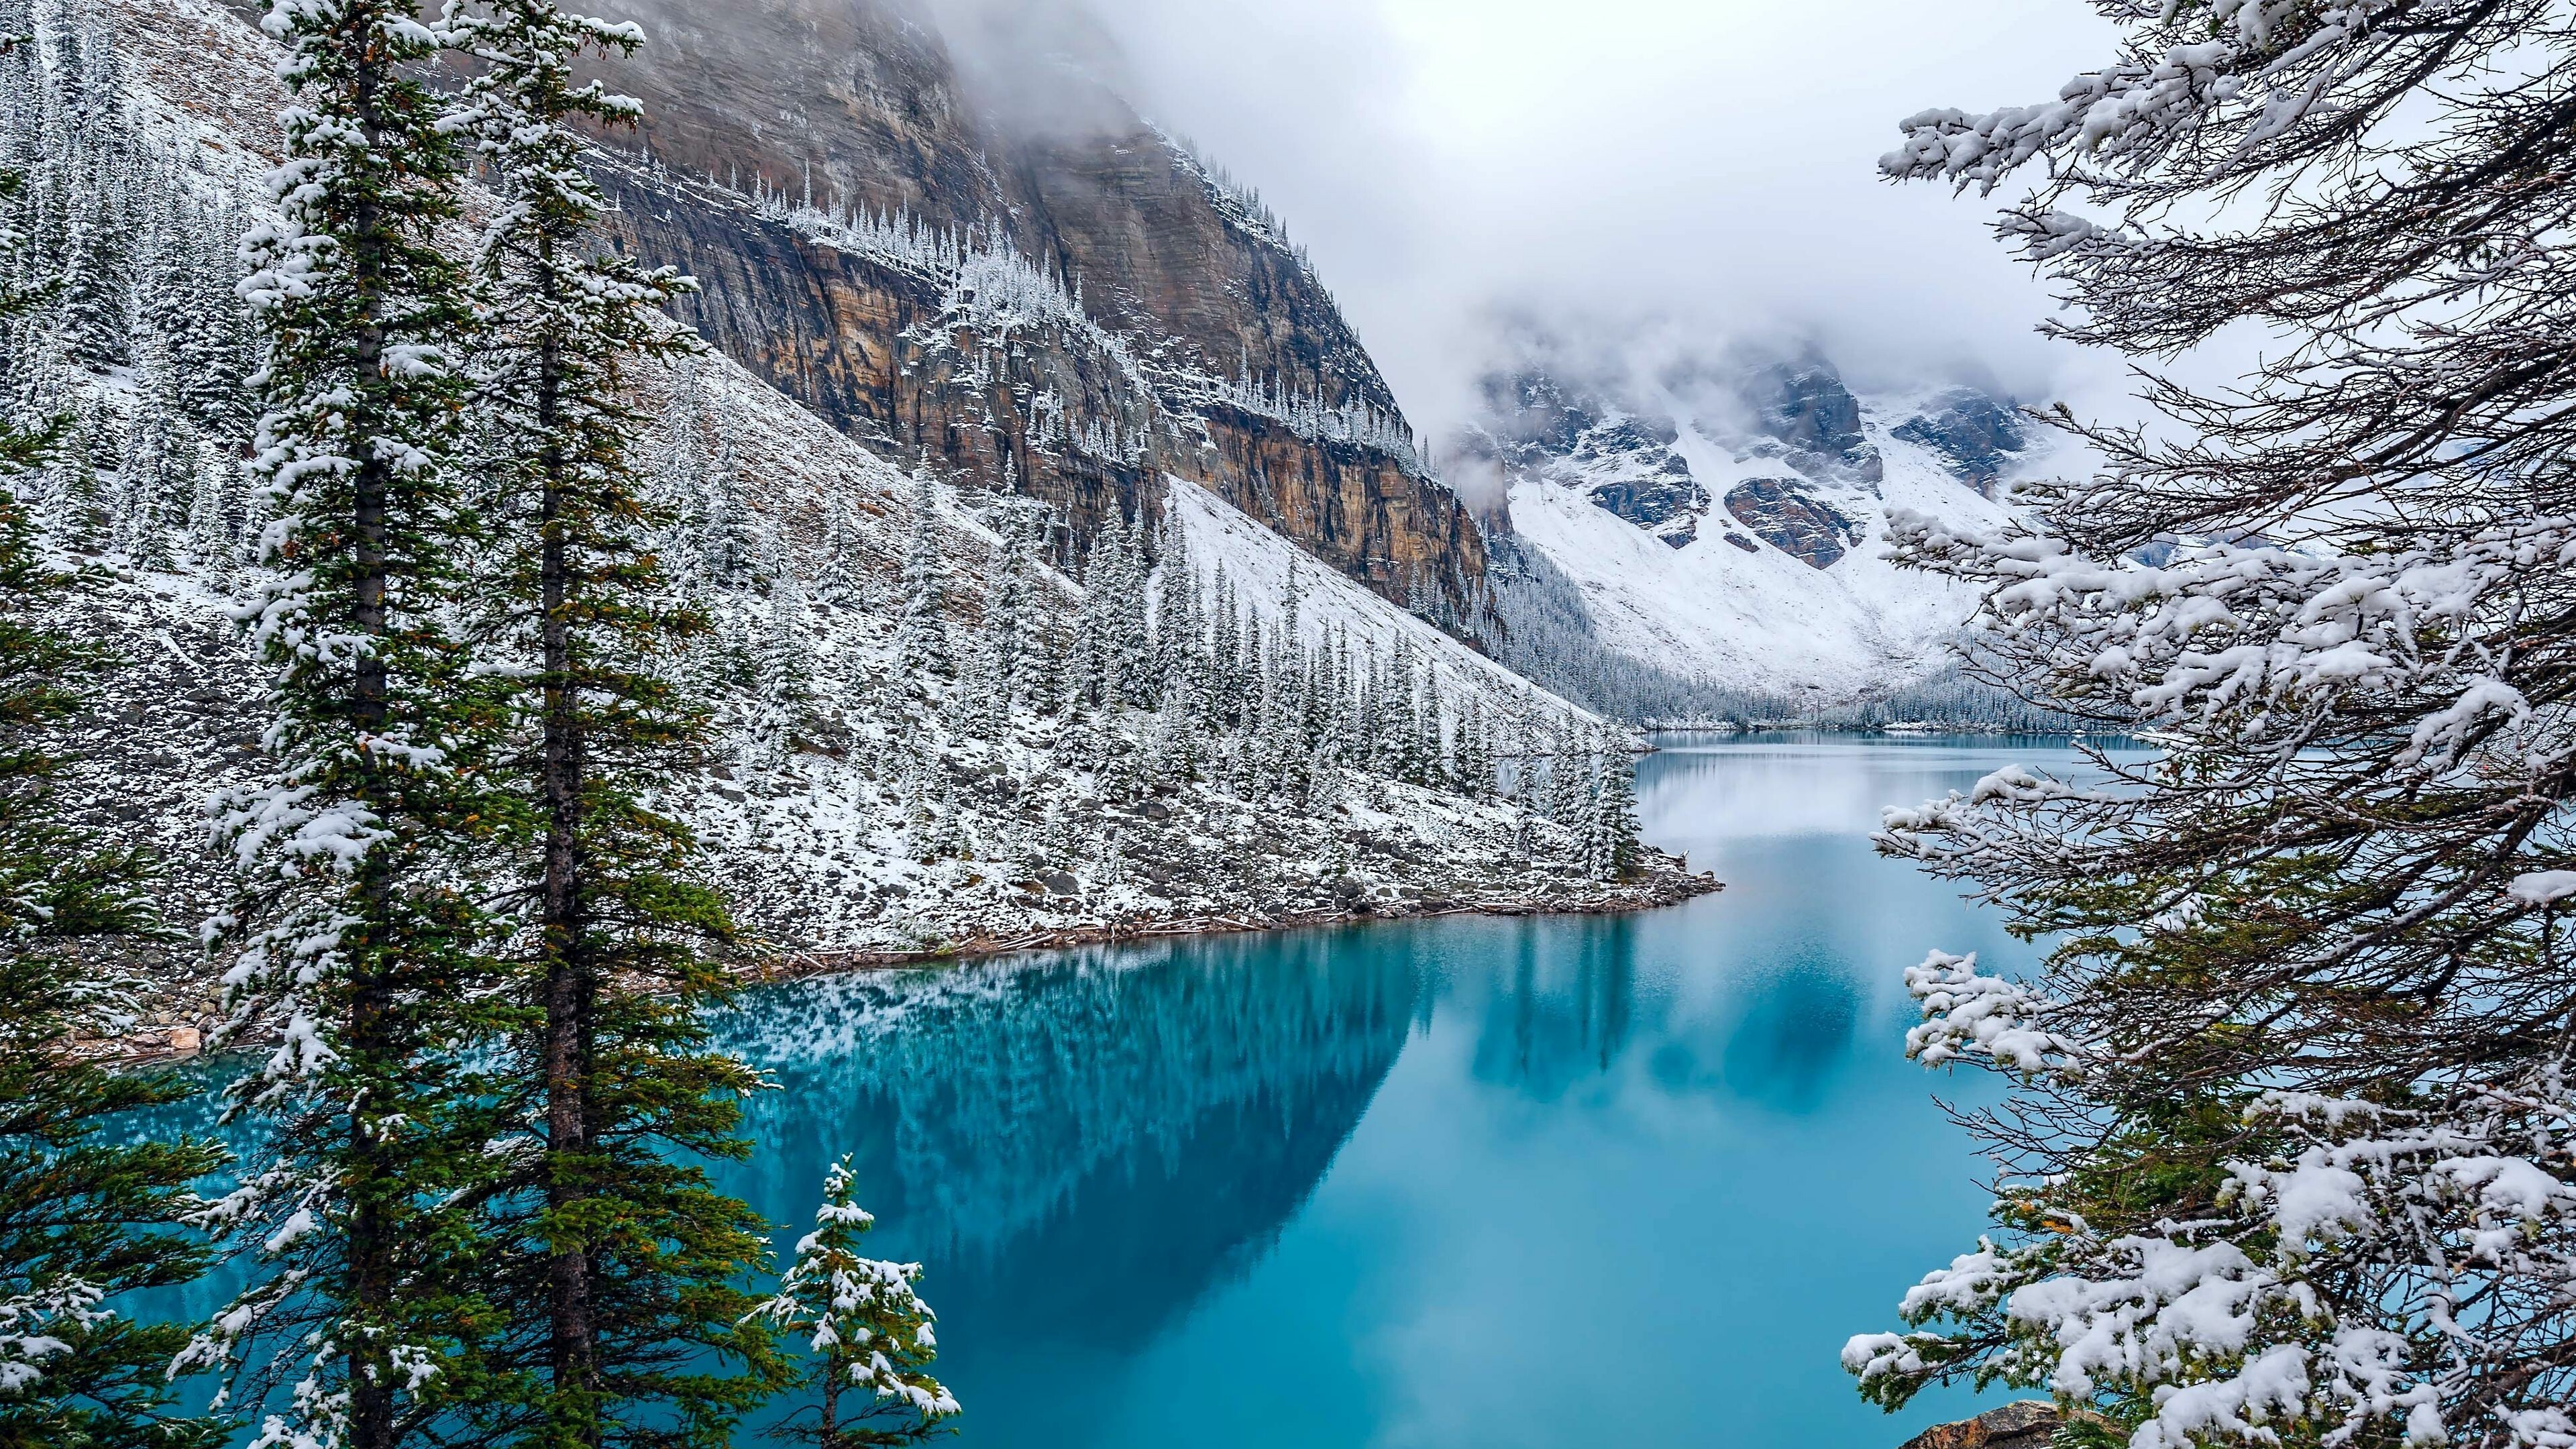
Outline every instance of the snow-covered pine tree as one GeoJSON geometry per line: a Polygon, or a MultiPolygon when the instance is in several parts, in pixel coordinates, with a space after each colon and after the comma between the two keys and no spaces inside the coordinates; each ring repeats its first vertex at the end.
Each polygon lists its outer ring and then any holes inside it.
{"type": "Polygon", "coordinates": [[[499,1024],[499,964],[486,951],[494,923],[470,881],[502,811],[481,768],[498,725],[492,692],[449,632],[449,605],[459,596],[456,422],[464,391],[457,353],[472,321],[465,275],[435,239],[457,216],[462,152],[420,76],[439,44],[405,0],[308,0],[274,5],[264,24],[285,49],[284,159],[269,179],[278,212],[244,240],[252,272],[242,285],[269,341],[257,469],[279,500],[271,553],[279,565],[246,611],[255,644],[272,669],[269,779],[222,796],[217,827],[246,871],[237,906],[213,924],[216,943],[230,952],[231,1033],[276,1033],[277,1046],[232,1089],[238,1105],[271,1118],[268,1147],[214,1221],[247,1231],[261,1273],[192,1345],[183,1366],[249,1375],[236,1401],[272,1406],[267,1440],[393,1449],[444,1407],[482,1395],[488,1313],[469,1204],[499,1167],[487,1144],[515,1130],[504,1092],[474,1053],[499,1024]]]}
{"type": "MultiPolygon", "coordinates": [[[[102,848],[65,820],[51,781],[61,769],[36,732],[81,708],[84,682],[108,664],[103,652],[44,625],[39,608],[73,589],[74,579],[44,566],[33,525],[13,486],[65,429],[27,430],[0,420],[0,1445],[213,1446],[224,1440],[221,1425],[168,1414],[173,1392],[165,1367],[190,1339],[186,1328],[138,1321],[110,1301],[131,1293],[178,1288],[200,1277],[210,1254],[201,1240],[180,1231],[197,1206],[189,1184],[226,1164],[222,1150],[193,1140],[137,1140],[108,1130],[118,1116],[194,1097],[197,1085],[168,1076],[110,1071],[61,1049],[76,1030],[100,1031],[118,1003],[92,967],[57,948],[64,939],[136,932],[152,925],[136,856],[102,848]]],[[[11,260],[20,236],[0,226],[0,265],[11,260]]],[[[0,204],[18,187],[16,175],[0,171],[0,204]]],[[[24,302],[0,285],[0,314],[24,302]]]]}
{"type": "Polygon", "coordinates": [[[1186,531],[1178,523],[1177,516],[1167,509],[1161,528],[1161,550],[1155,574],[1152,619],[1158,697],[1168,698],[1186,675],[1195,674],[1203,657],[1205,631],[1199,601],[1199,583],[1187,547],[1186,531]]]}
{"type": "Polygon", "coordinates": [[[696,356],[680,356],[670,361],[666,384],[656,416],[650,472],[662,505],[679,515],[691,530],[691,554],[697,553],[696,532],[702,525],[708,490],[708,406],[696,356]]]}
{"type": "Polygon", "coordinates": [[[918,694],[929,680],[951,676],[955,666],[948,633],[946,576],[933,486],[926,472],[915,473],[911,526],[902,567],[902,610],[895,634],[895,664],[897,692],[918,694]]]}
{"type": "Polygon", "coordinates": [[[67,359],[100,370],[131,361],[129,318],[132,284],[130,243],[117,213],[113,188],[95,184],[71,195],[69,235],[63,265],[60,296],[53,309],[58,331],[57,344],[67,359]]]}
{"type": "Polygon", "coordinates": [[[230,456],[249,442],[257,417],[250,380],[259,365],[252,318],[234,291],[235,269],[230,241],[243,230],[238,214],[227,204],[189,213],[185,249],[187,264],[184,289],[174,299],[174,316],[178,324],[172,352],[179,400],[194,428],[230,456]]]}
{"type": "Polygon", "coordinates": [[[763,531],[758,574],[766,586],[767,598],[757,645],[760,696],[774,714],[777,729],[790,729],[813,693],[813,651],[804,586],[797,575],[783,533],[773,526],[763,531]]]}
{"type": "Polygon", "coordinates": [[[107,547],[117,519],[113,491],[101,472],[99,460],[109,449],[105,425],[93,404],[76,413],[49,462],[57,478],[53,525],[64,544],[93,553],[107,547]]]}
{"type": "Polygon", "coordinates": [[[1067,654],[1068,631],[1055,622],[1059,597],[1057,583],[1040,571],[1037,560],[1043,556],[1043,534],[1030,545],[1030,607],[1024,616],[1025,634],[1021,696],[1033,711],[1050,715],[1063,709],[1070,692],[1073,670],[1067,654]]]}
{"type": "Polygon", "coordinates": [[[1302,776],[1304,812],[1311,818],[1326,820],[1338,839],[1338,824],[1330,818],[1340,805],[1342,798],[1340,768],[1328,742],[1317,742],[1305,758],[1302,776]]]}
{"type": "Polygon", "coordinates": [[[828,604],[843,607],[854,606],[864,595],[865,570],[855,521],[848,506],[836,497],[825,502],[825,523],[815,594],[828,604]]]}
{"type": "Polygon", "coordinates": [[[2576,1077],[2571,1077],[2571,817],[2576,556],[2576,278],[2565,249],[2576,32],[2557,3],[2284,3],[2109,6],[2119,54],[2032,107],[1920,113],[1884,171],[1980,188],[2031,178],[1999,226],[2071,304],[2053,332],[2154,363],[2227,331],[2267,338],[2258,371],[2220,390],[2153,378],[2154,426],[2080,429],[2103,465],[2043,496],[2032,528],[1997,534],[1902,519],[1901,556],[1983,587],[1994,678],[2047,703],[2156,733],[2153,755],[2097,754],[2075,779],[2016,766],[1891,822],[1886,846],[2004,906],[2016,931],[2060,942],[2035,980],[1936,952],[1907,977],[1925,1013],[1907,1048],[1926,1062],[1986,1064],[2020,1081],[2013,1105],[1976,1121],[2001,1159],[1997,1232],[1906,1293],[1908,1331],[1855,1338],[1844,1357],[1871,1396],[1892,1404],[1943,1377],[2050,1386],[2132,1445],[2558,1445],[2576,1442],[2576,1077]]]}
{"type": "Polygon", "coordinates": [[[1307,587],[1300,564],[1292,558],[1280,600],[1280,613],[1273,639],[1273,656],[1266,664],[1275,706],[1283,716],[1282,725],[1287,732],[1302,735],[1306,705],[1304,690],[1307,668],[1301,611],[1307,587]]]}
{"type": "Polygon", "coordinates": [[[1611,881],[1632,877],[1642,861],[1634,777],[1634,761],[1625,732],[1616,726],[1605,726],[1598,740],[1599,782],[1593,803],[1599,878],[1611,881]]]}
{"type": "Polygon", "coordinates": [[[1456,732],[1454,787],[1471,798],[1489,798],[1494,792],[1494,763],[1481,696],[1471,693],[1456,732]]]}
{"type": "Polygon", "coordinates": [[[1419,719],[1420,741],[1415,751],[1422,761],[1422,783],[1441,789],[1454,788],[1449,749],[1448,708],[1440,683],[1440,672],[1436,661],[1426,661],[1423,694],[1419,719]]]}
{"type": "MultiPolygon", "coordinates": [[[[574,73],[590,55],[623,58],[643,43],[637,27],[565,13],[550,0],[486,0],[447,12],[448,41],[477,63],[450,127],[473,138],[500,198],[474,259],[481,315],[473,394],[500,444],[489,459],[507,530],[484,643],[521,686],[515,706],[535,742],[500,761],[526,827],[513,837],[529,919],[512,988],[527,1046],[510,1064],[515,1112],[538,1123],[539,1142],[512,1160],[512,1194],[499,1200],[502,1243],[486,1252],[487,1291],[505,1316],[506,1368],[534,1388],[477,1402],[473,1417],[537,1445],[718,1443],[783,1380],[784,1368],[739,1282],[764,1256],[761,1218],[711,1184],[703,1160],[744,1154],[737,1103],[760,1084],[752,1068],[709,1046],[703,1011],[730,989],[717,955],[734,940],[726,904],[697,880],[689,832],[648,803],[705,738],[704,714],[663,667],[704,621],[671,606],[653,545],[655,521],[628,450],[644,421],[628,401],[633,361],[687,350],[658,312],[688,281],[596,246],[605,201],[584,167],[582,127],[632,125],[638,104],[574,73]]],[[[774,530],[763,559],[771,611],[761,659],[764,689],[801,692],[807,666],[803,593],[774,530]]]]}
{"type": "Polygon", "coordinates": [[[1604,827],[1605,755],[1598,731],[1579,736],[1580,744],[1570,761],[1574,784],[1569,793],[1572,801],[1565,821],[1573,837],[1572,860],[1586,877],[1598,881],[1610,878],[1610,839],[1604,827]]]}
{"type": "Polygon", "coordinates": [[[199,496],[192,504],[189,521],[190,551],[216,587],[228,590],[235,587],[242,556],[242,539],[247,513],[247,491],[239,461],[226,455],[202,472],[199,496]]]}
{"type": "Polygon", "coordinates": [[[1115,660],[1121,700],[1128,708],[1151,709],[1159,705],[1159,673],[1155,668],[1149,619],[1148,561],[1145,552],[1145,519],[1140,516],[1132,527],[1115,520],[1107,538],[1109,558],[1094,561],[1099,567],[1104,649],[1115,660]]]}
{"type": "MultiPolygon", "coordinates": [[[[198,1205],[189,1185],[227,1163],[219,1147],[189,1139],[139,1140],[110,1128],[123,1115],[194,1098],[197,1084],[167,1075],[112,1071],[62,1050],[76,1031],[100,1032],[119,1003],[114,989],[59,943],[74,938],[133,933],[153,925],[137,856],[103,848],[62,817],[61,796],[49,786],[61,767],[37,733],[83,706],[83,684],[109,663],[103,652],[44,625],[38,611],[76,586],[39,557],[34,526],[12,485],[66,429],[21,429],[0,418],[0,1445],[145,1445],[211,1449],[226,1437],[219,1423],[173,1415],[167,1364],[190,1340],[184,1326],[139,1321],[113,1302],[126,1294],[177,1289],[201,1277],[210,1255],[202,1240],[182,1230],[198,1205]]],[[[0,226],[0,265],[12,260],[20,237],[0,226]]],[[[0,204],[16,190],[18,177],[0,171],[0,204]]],[[[25,301],[0,285],[0,314],[25,301]]]]}
{"type": "Polygon", "coordinates": [[[961,1412],[957,1399],[928,1372],[936,1353],[935,1316],[919,1296],[920,1265],[869,1259],[858,1250],[874,1218],[855,1204],[850,1160],[845,1157],[829,1168],[813,1231],[800,1240],[776,1293],[757,1310],[766,1322],[785,1333],[803,1337],[812,1356],[803,1385],[808,1399],[781,1426],[784,1435],[819,1449],[845,1449],[918,1443],[945,1431],[945,1422],[961,1412]]]}
{"type": "Polygon", "coordinates": [[[1238,675],[1242,622],[1234,585],[1222,560],[1215,565],[1211,588],[1211,623],[1206,654],[1205,679],[1200,695],[1211,709],[1211,722],[1230,727],[1237,722],[1235,706],[1240,697],[1241,682],[1238,675]]]}
{"type": "Polygon", "coordinates": [[[993,571],[984,596],[981,632],[984,735],[997,741],[1003,738],[1026,688],[1031,670],[1028,618],[1034,602],[1031,596],[1032,571],[1026,551],[1015,541],[1006,537],[995,556],[993,571]]]}
{"type": "Polygon", "coordinates": [[[136,538],[130,549],[141,566],[160,569],[173,568],[187,544],[192,505],[199,500],[208,478],[196,431],[165,399],[155,406],[154,440],[136,490],[139,496],[134,523],[136,538]]]}
{"type": "Polygon", "coordinates": [[[1560,715],[1554,719],[1549,732],[1541,813],[1554,822],[1573,828],[1580,822],[1588,794],[1588,762],[1581,751],[1573,719],[1560,715]]]}
{"type": "MultiPolygon", "coordinates": [[[[704,578],[720,589],[739,589],[751,572],[752,554],[751,524],[742,489],[741,460],[737,441],[738,429],[729,400],[706,406],[705,425],[714,436],[714,451],[697,476],[704,489],[699,514],[699,567],[704,578]]],[[[694,386],[697,375],[693,370],[683,375],[694,386]]]]}

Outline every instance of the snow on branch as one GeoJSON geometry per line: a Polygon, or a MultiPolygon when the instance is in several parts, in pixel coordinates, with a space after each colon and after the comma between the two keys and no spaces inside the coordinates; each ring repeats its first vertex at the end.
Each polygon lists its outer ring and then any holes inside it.
{"type": "Polygon", "coordinates": [[[1936,951],[1904,975],[1908,991],[1920,1004],[1924,1021],[1907,1032],[1906,1054],[1928,1066],[1939,1066],[1968,1057],[1982,1057],[2016,1073],[2071,1072],[2085,1051],[2080,1043],[2043,1026],[2055,1003],[2027,984],[1979,973],[1974,952],[1960,957],[1936,951]]]}

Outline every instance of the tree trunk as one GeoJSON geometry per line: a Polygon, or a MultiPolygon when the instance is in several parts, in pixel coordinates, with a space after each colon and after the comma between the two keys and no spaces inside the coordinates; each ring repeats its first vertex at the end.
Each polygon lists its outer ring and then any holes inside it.
{"type": "MultiPolygon", "coordinates": [[[[560,1216],[586,1194],[584,1163],[567,1172],[568,1159],[586,1155],[590,1146],[589,1084],[591,1004],[596,987],[586,962],[583,938],[580,835],[584,761],[567,609],[571,583],[566,516],[569,457],[560,436],[562,372],[556,339],[547,334],[539,339],[535,401],[540,490],[540,645],[543,676],[540,792],[545,821],[541,910],[545,1023],[542,1056],[549,1152],[548,1204],[560,1216]]],[[[597,1382],[597,1349],[588,1246],[557,1240],[548,1266],[550,1366],[557,1392],[583,1394],[581,1440],[596,1444],[599,1429],[586,1398],[597,1382]]],[[[558,301],[551,235],[538,236],[536,270],[540,295],[549,315],[558,301]]]]}
{"type": "MultiPolygon", "coordinates": [[[[347,1246],[351,1317],[384,1317],[395,1295],[397,1246],[384,1199],[385,1149],[366,1117],[376,1104],[353,1103],[347,1246]]],[[[359,888],[367,921],[355,953],[348,1028],[352,1060],[380,1059],[392,1046],[391,989],[381,956],[392,888],[391,873],[372,855],[359,888]]],[[[386,542],[387,464],[363,443],[353,488],[354,632],[371,640],[386,634],[386,542]]],[[[394,1377],[384,1341],[370,1337],[347,1344],[351,1449],[390,1449],[396,1440],[394,1377]]],[[[362,398],[381,374],[386,332],[372,305],[382,292],[387,244],[377,206],[363,200],[354,208],[348,252],[356,292],[369,300],[370,320],[357,330],[354,364],[362,398]]],[[[387,671],[381,655],[371,650],[353,664],[349,726],[362,742],[381,736],[388,718],[387,671]]],[[[379,71],[367,65],[356,76],[356,110],[372,146],[383,134],[374,109],[379,71]]],[[[376,754],[362,743],[363,796],[378,803],[386,792],[376,754]]],[[[362,411],[351,434],[363,440],[369,431],[362,411]]]]}

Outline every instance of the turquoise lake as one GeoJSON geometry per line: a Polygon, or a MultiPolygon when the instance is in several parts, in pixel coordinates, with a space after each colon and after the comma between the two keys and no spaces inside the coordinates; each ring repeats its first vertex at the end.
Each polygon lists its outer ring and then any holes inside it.
{"type": "Polygon", "coordinates": [[[1678,908],[1631,917],[1450,918],[1052,954],[937,971],[806,982],[756,993],[728,1021],[727,1038],[775,1070],[784,1089],[753,1109],[757,1155],[728,1184],[783,1224],[806,1218],[827,1159],[854,1152],[879,1254],[923,1261],[925,1295],[941,1315],[942,1374],[967,1408],[956,1444],[1003,1449],[1368,1446],[1468,1449],[1567,1445],[1894,1448],[1923,1426],[1974,1411],[1966,1394],[1929,1395],[1895,1418],[1859,1401],[1836,1356],[1849,1333],[1895,1326],[1892,1304],[1918,1275],[1970,1246],[1984,1219],[1981,1164],[1934,1096],[1984,1096],[1979,1078],[1936,1078],[1903,1059],[1903,969],[1933,947],[2029,960],[1990,918],[1869,845],[1881,809],[1964,787],[2008,760],[2073,762],[2065,748],[1974,738],[1676,737],[1640,765],[1641,813],[1649,838],[1720,874],[1725,891],[1678,908]]]}
{"type": "MultiPolygon", "coordinates": [[[[1971,1246],[1984,1221],[1983,1164],[1935,1099],[1985,1100],[1982,1077],[1931,1075],[1903,1059],[1904,969],[1935,947],[2014,964],[2035,956],[1949,888],[1871,850],[1880,810],[1967,786],[2007,762],[2073,768],[2062,741],[1761,735],[1671,737],[1639,766],[1640,811],[1648,838],[1720,874],[1725,891],[1670,910],[1618,917],[1447,918],[1048,953],[939,969],[812,980],[753,991],[720,1020],[722,1039],[773,1072],[782,1089],[751,1105],[755,1157],[720,1174],[793,1241],[810,1219],[826,1162],[852,1153],[877,1255],[922,1261],[964,1449],[1510,1449],[1582,1445],[1893,1449],[1925,1426],[1976,1411],[1967,1393],[1928,1394],[1895,1417],[1862,1403],[1837,1359],[1848,1334],[1895,1327],[1894,1302],[1921,1273],[1971,1246]]],[[[227,1286],[209,1281],[161,1308],[202,1314],[227,1286]]]]}

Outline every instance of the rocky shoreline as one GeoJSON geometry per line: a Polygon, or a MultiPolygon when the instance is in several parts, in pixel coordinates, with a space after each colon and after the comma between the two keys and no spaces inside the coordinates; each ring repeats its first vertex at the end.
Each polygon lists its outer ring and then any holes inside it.
{"type": "Polygon", "coordinates": [[[1712,872],[1692,872],[1681,857],[1649,849],[1649,865],[1635,880],[1613,883],[1588,896],[1508,896],[1456,901],[1434,897],[1416,901],[1368,902],[1327,910],[1143,918],[1042,930],[1006,937],[979,934],[934,947],[907,951],[868,949],[807,951],[787,954],[758,973],[758,980],[783,980],[849,971],[893,969],[981,959],[1023,952],[1190,936],[1279,931],[1343,924],[1467,915],[1516,916],[1625,914],[1680,904],[1724,889],[1712,872]]]}
{"type": "MultiPolygon", "coordinates": [[[[771,952],[745,963],[741,976],[751,984],[850,972],[905,969],[1090,945],[1463,915],[1523,916],[1624,914],[1677,905],[1724,889],[1713,873],[1690,870],[1685,858],[1649,848],[1643,869],[1631,880],[1598,884],[1584,890],[1543,887],[1532,892],[1468,898],[1363,899],[1331,909],[1155,917],[1146,915],[1007,934],[980,930],[913,949],[812,949],[771,952]]],[[[182,1060],[199,1054],[221,1020],[219,974],[193,953],[165,942],[113,938],[84,945],[78,954],[104,978],[121,975],[150,983],[136,991],[128,1023],[121,1030],[76,1038],[73,1047],[84,1058],[137,1066],[182,1060]]]]}

